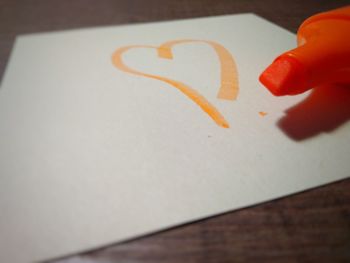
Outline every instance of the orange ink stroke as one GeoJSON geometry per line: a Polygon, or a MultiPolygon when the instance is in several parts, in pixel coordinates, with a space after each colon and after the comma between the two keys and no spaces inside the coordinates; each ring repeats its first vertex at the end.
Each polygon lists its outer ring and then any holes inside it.
{"type": "Polygon", "coordinates": [[[217,109],[202,95],[192,88],[181,82],[160,76],[141,72],[133,69],[129,67],[123,62],[122,57],[123,53],[124,53],[131,49],[138,48],[145,48],[156,49],[159,57],[167,59],[173,59],[172,49],[174,45],[191,42],[200,42],[209,44],[216,52],[220,61],[221,73],[221,84],[217,96],[219,99],[234,100],[237,98],[239,89],[238,82],[238,75],[235,63],[233,58],[227,49],[226,49],[221,45],[211,41],[193,40],[176,40],[164,43],[158,47],[147,45],[134,45],[122,47],[115,51],[112,56],[112,61],[115,67],[122,71],[136,75],[156,79],[165,82],[179,90],[193,101],[215,121],[220,127],[228,128],[229,124],[217,109]]]}
{"type": "Polygon", "coordinates": [[[259,114],[262,118],[263,117],[267,115],[267,112],[260,111],[259,114]]]}

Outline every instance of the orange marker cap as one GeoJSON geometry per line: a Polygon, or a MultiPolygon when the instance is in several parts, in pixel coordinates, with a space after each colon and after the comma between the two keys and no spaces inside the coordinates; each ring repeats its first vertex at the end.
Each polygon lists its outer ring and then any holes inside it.
{"type": "Polygon", "coordinates": [[[297,32],[297,37],[298,47],[284,53],[275,59],[273,63],[260,75],[259,81],[266,86],[270,92],[277,96],[299,94],[307,90],[320,85],[330,83],[350,83],[350,6],[315,15],[304,21],[297,32]]]}

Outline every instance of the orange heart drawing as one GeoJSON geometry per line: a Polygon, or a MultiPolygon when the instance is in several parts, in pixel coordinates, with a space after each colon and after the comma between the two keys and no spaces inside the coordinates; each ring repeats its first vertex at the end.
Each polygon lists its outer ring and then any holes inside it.
{"type": "Polygon", "coordinates": [[[237,98],[239,89],[238,82],[238,74],[235,62],[229,51],[221,45],[213,41],[197,40],[185,39],[187,40],[176,40],[163,43],[159,47],[147,45],[132,45],[119,48],[112,54],[112,61],[115,67],[122,71],[132,74],[162,81],[176,88],[198,105],[205,112],[220,126],[226,128],[230,126],[223,116],[207,99],[194,89],[181,82],[160,76],[140,72],[129,67],[123,62],[122,57],[123,53],[124,53],[131,49],[138,48],[145,48],[156,49],[159,57],[166,59],[173,59],[172,48],[174,45],[192,42],[197,42],[209,44],[214,50],[219,58],[221,70],[221,84],[217,95],[218,99],[233,100],[237,98]]]}

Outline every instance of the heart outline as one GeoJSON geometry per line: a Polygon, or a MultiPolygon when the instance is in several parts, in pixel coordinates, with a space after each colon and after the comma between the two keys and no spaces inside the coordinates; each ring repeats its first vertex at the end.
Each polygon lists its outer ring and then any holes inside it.
{"type": "Polygon", "coordinates": [[[221,45],[213,41],[199,40],[186,39],[184,40],[176,40],[165,42],[158,47],[149,45],[131,45],[118,48],[112,55],[112,62],[115,67],[124,72],[136,75],[150,78],[162,81],[176,88],[188,97],[205,111],[216,123],[218,125],[225,128],[229,128],[229,124],[221,113],[202,95],[197,91],[184,83],[171,79],[156,75],[144,73],[136,70],[129,67],[123,62],[122,55],[131,49],[138,48],[145,48],[156,49],[159,57],[166,59],[173,59],[172,48],[174,45],[192,42],[199,42],[209,44],[214,50],[218,56],[220,62],[221,76],[221,84],[217,95],[218,99],[233,100],[237,98],[239,90],[238,81],[238,74],[235,62],[229,51],[221,45]]]}

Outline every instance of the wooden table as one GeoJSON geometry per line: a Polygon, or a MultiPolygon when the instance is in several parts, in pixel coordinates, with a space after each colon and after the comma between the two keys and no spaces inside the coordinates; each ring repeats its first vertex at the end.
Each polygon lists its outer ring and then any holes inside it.
{"type": "MultiPolygon", "coordinates": [[[[122,262],[132,263],[145,262],[153,263],[236,262],[285,262],[350,262],[350,179],[289,197],[207,219],[142,238],[119,244],[100,250],[56,261],[61,263],[122,262]]],[[[124,24],[228,14],[247,12],[253,12],[295,33],[298,26],[306,17],[318,12],[349,4],[349,1],[315,1],[303,0],[277,1],[267,0],[263,1],[187,0],[122,0],[118,1],[106,0],[17,0],[0,0],[0,76],[3,74],[16,35],[20,34],[96,26],[124,24]]]]}

